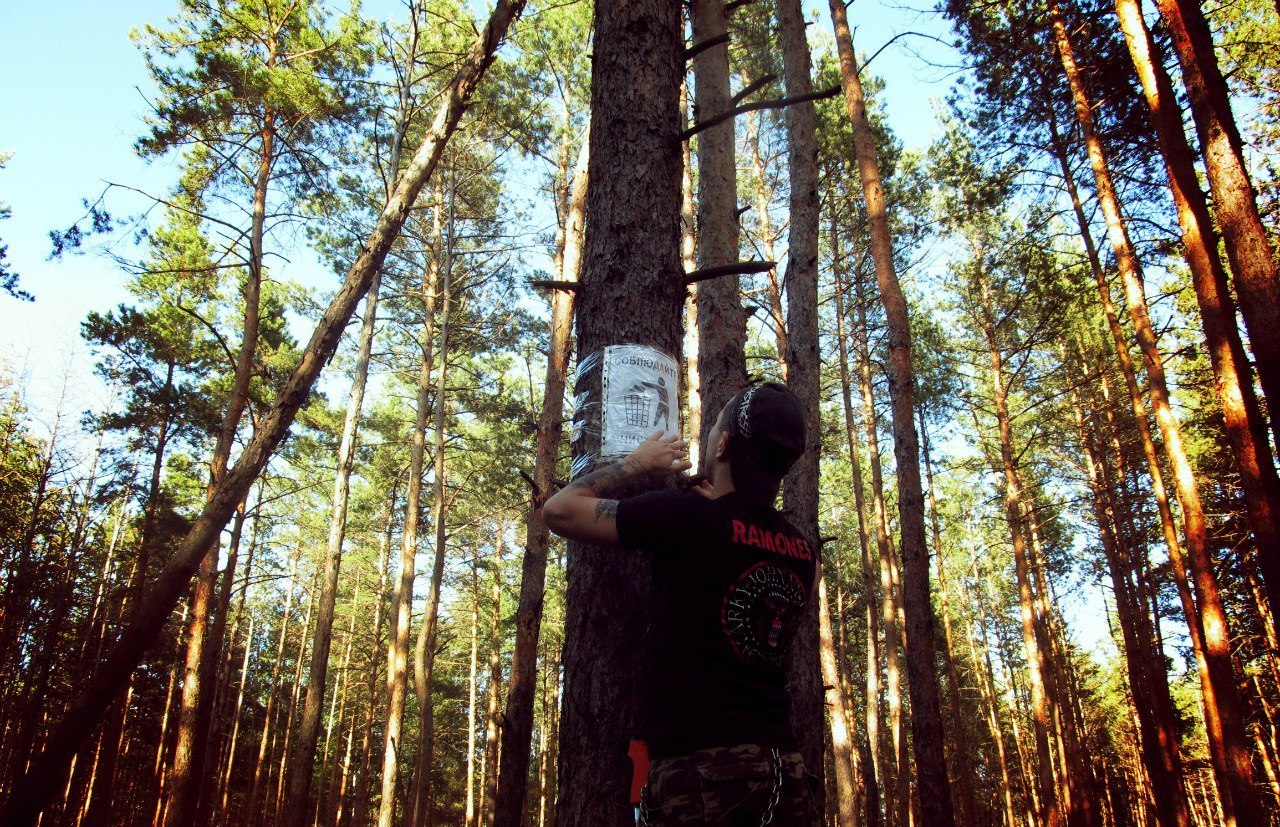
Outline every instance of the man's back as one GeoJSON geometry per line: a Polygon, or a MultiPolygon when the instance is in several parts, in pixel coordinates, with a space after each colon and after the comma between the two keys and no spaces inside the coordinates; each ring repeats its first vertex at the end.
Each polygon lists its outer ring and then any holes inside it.
{"type": "Polygon", "coordinates": [[[786,749],[794,748],[783,667],[786,649],[802,616],[814,580],[816,565],[812,545],[772,508],[755,505],[733,492],[713,500],[696,495],[664,490],[619,502],[618,529],[622,544],[652,552],[651,624],[643,645],[642,732],[654,757],[685,753],[704,748],[749,743],[786,749]]]}

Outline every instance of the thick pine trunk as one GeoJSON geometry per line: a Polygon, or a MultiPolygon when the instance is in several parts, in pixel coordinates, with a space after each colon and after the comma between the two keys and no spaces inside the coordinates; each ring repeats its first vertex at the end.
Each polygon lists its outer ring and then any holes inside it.
{"type": "MultiPolygon", "coordinates": [[[[1243,712],[1230,658],[1230,642],[1227,621],[1209,549],[1204,512],[1168,393],[1163,363],[1147,308],[1139,263],[1130,244],[1103,149],[1093,127],[1092,113],[1057,1],[1050,0],[1049,10],[1062,63],[1068,78],[1097,186],[1097,191],[1120,273],[1123,279],[1130,317],[1142,352],[1150,386],[1149,393],[1173,472],[1176,492],[1182,509],[1188,561],[1195,582],[1199,611],[1188,611],[1188,624],[1201,624],[1209,682],[1202,684],[1202,692],[1208,687],[1217,703],[1205,702],[1206,725],[1211,755],[1229,825],[1262,823],[1263,811],[1252,781],[1251,759],[1244,731],[1243,712]]],[[[1182,561],[1175,558],[1173,564],[1176,575],[1182,561]]]]}
{"type": "MultiPolygon", "coordinates": [[[[580,362],[608,345],[625,342],[651,346],[674,355],[680,347],[680,316],[685,293],[680,256],[681,167],[679,90],[683,67],[680,6],[665,0],[640,0],[624,4],[596,4],[592,97],[592,122],[585,253],[577,309],[580,362]]],[[[641,553],[570,543],[567,572],[564,708],[561,735],[557,821],[565,827],[629,826],[635,820],[628,801],[631,770],[626,747],[636,733],[637,647],[645,629],[649,563],[641,553]]],[[[600,442],[598,413],[574,442],[574,460],[594,466],[600,442]]],[[[587,371],[576,390],[600,398],[600,371],[587,371]]]]}
{"type": "Polygon", "coordinates": [[[26,795],[8,800],[0,814],[0,823],[24,826],[31,824],[63,785],[73,759],[152,644],[202,560],[286,433],[323,367],[335,351],[342,332],[397,235],[418,194],[430,176],[508,28],[524,6],[524,0],[500,0],[463,62],[428,131],[341,286],[316,328],[297,368],[282,388],[275,403],[263,414],[237,465],[226,474],[141,604],[116,646],[85,685],[85,689],[56,726],[39,757],[32,762],[21,783],[26,795]]]}
{"type": "Polygon", "coordinates": [[[895,271],[892,243],[876,155],[844,6],[841,0],[830,1],[846,103],[854,134],[855,149],[864,192],[878,283],[888,325],[888,372],[893,421],[903,568],[903,607],[912,731],[922,823],[926,827],[950,827],[954,822],[944,749],[944,732],[938,688],[928,554],[925,538],[924,499],[920,476],[918,436],[915,429],[914,374],[911,359],[911,334],[906,301],[895,271]]]}

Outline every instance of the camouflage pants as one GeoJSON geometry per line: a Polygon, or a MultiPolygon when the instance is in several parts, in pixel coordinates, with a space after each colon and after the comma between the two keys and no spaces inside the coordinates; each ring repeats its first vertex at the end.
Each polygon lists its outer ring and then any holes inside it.
{"type": "Polygon", "coordinates": [[[785,827],[817,827],[809,777],[797,752],[777,752],[754,744],[700,750],[685,756],[653,760],[643,798],[642,823],[655,827],[674,825],[716,825],[720,827],[758,827],[763,824],[785,827]]]}

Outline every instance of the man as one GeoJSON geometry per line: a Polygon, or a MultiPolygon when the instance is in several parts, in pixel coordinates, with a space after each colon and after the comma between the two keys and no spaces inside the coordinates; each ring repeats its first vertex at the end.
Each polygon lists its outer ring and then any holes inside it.
{"type": "Polygon", "coordinates": [[[785,654],[817,581],[817,549],[773,508],[783,476],[805,449],[805,420],[799,400],[783,385],[768,383],[747,388],[724,406],[703,450],[703,482],[688,492],[666,489],[620,500],[608,498],[641,481],[677,474],[691,467],[682,438],[654,434],[623,459],[574,481],[547,501],[543,515],[552,532],[595,545],[623,545],[652,553],[651,620],[643,648],[640,725],[652,762],[642,803],[642,820],[649,824],[816,825],[811,790],[790,724],[790,701],[785,686],[785,654]]]}

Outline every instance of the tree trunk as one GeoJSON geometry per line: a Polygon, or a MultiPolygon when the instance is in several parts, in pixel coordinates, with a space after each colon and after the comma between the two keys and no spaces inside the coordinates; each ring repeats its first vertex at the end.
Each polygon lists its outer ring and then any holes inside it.
{"type": "Polygon", "coordinates": [[[438,616],[447,542],[446,519],[447,514],[445,436],[452,297],[453,246],[455,241],[454,204],[456,193],[456,171],[450,170],[448,213],[445,227],[440,306],[440,350],[433,424],[433,472],[434,480],[432,520],[435,531],[433,560],[430,583],[415,652],[415,682],[419,704],[420,742],[412,801],[411,827],[429,827],[431,818],[430,807],[431,774],[434,762],[434,709],[432,699],[432,683],[437,645],[438,616]]]}
{"type": "Polygon", "coordinates": [[[476,724],[479,634],[479,565],[478,556],[473,555],[471,567],[470,657],[470,665],[468,685],[467,724],[467,749],[465,757],[465,827],[474,827],[476,814],[475,805],[476,724]]]}
{"type": "Polygon", "coordinates": [[[845,297],[847,285],[842,279],[840,248],[838,242],[837,224],[833,214],[832,227],[833,271],[835,283],[836,325],[842,402],[846,436],[850,457],[855,506],[857,515],[860,558],[863,576],[862,588],[865,605],[866,653],[863,695],[866,724],[867,754],[861,764],[865,803],[864,817],[867,827],[880,827],[880,785],[881,772],[878,763],[880,681],[878,649],[878,629],[875,594],[876,578],[870,554],[860,447],[854,420],[846,328],[845,297]]]}
{"type": "Polygon", "coordinates": [[[502,675],[501,652],[502,646],[501,623],[502,571],[502,550],[505,526],[499,522],[499,537],[496,558],[493,564],[491,595],[492,606],[489,669],[486,715],[485,750],[485,766],[487,770],[482,787],[481,822],[486,827],[491,827],[495,813],[500,754],[500,731],[502,722],[499,701],[502,691],[502,675]]]}
{"type": "Polygon", "coordinates": [[[297,368],[284,385],[276,401],[264,415],[235,467],[225,476],[149,592],[112,652],[89,679],[82,694],[70,707],[21,781],[25,796],[8,800],[0,814],[0,822],[25,827],[33,822],[63,784],[73,758],[151,646],[206,553],[287,432],[321,370],[335,350],[348,320],[389,250],[422,186],[426,183],[513,19],[523,10],[524,0],[499,0],[441,103],[433,122],[342,285],[317,326],[297,368]]]}
{"type": "Polygon", "coordinates": [[[1160,791],[1154,796],[1161,827],[1189,827],[1190,819],[1182,777],[1182,765],[1173,709],[1167,683],[1159,679],[1164,672],[1152,639],[1140,639],[1140,631],[1149,631],[1145,606],[1138,598],[1130,578],[1132,562],[1123,556],[1113,522],[1114,509],[1110,509],[1102,472],[1104,466],[1098,459],[1088,435],[1078,401],[1072,399],[1094,502],[1094,511],[1115,594],[1118,618],[1124,638],[1126,659],[1134,706],[1137,715],[1144,763],[1153,790],[1160,791]]]}
{"type": "MultiPolygon", "coordinates": [[[[880,597],[880,625],[884,629],[885,677],[889,722],[890,750],[881,752],[880,744],[869,735],[872,748],[883,755],[879,765],[881,776],[884,780],[886,824],[892,827],[905,827],[908,801],[906,750],[902,732],[901,673],[900,667],[901,637],[892,573],[894,553],[889,533],[872,382],[870,344],[861,279],[855,279],[857,305],[856,326],[861,394],[871,476],[874,521],[878,553],[876,561],[868,560],[864,573],[869,601],[875,593],[874,579],[878,574],[880,597]]],[[[878,679],[878,663],[872,664],[869,651],[868,668],[874,667],[878,679]]],[[[868,611],[875,615],[870,601],[868,611]]]]}
{"type": "MultiPolygon", "coordinates": [[[[818,327],[818,253],[819,215],[816,112],[812,101],[789,105],[784,112],[788,138],[789,210],[788,261],[784,279],[788,299],[785,350],[781,353],[786,367],[786,380],[805,410],[808,449],[795,463],[786,477],[782,503],[790,521],[806,536],[818,539],[820,424],[820,357],[818,327]]],[[[820,778],[825,778],[825,716],[817,601],[811,600],[789,650],[787,687],[790,694],[792,723],[807,770],[820,778]]],[[[800,0],[779,0],[777,7],[779,37],[787,96],[795,97],[811,92],[810,55],[800,0]]],[[[824,788],[820,787],[816,796],[819,814],[826,812],[824,788]]]]}
{"type": "MultiPolygon", "coordinates": [[[[525,524],[525,553],[522,563],[521,588],[516,617],[516,635],[502,736],[501,765],[498,777],[498,796],[494,811],[495,827],[520,827],[527,792],[537,670],[537,655],[543,610],[549,535],[541,511],[552,490],[558,457],[563,439],[563,406],[568,370],[574,294],[570,291],[554,291],[552,296],[546,377],[535,446],[532,500],[525,524]]],[[[585,213],[590,139],[587,129],[573,174],[565,223],[560,279],[576,282],[580,267],[585,213]]]]}
{"type": "MultiPolygon", "coordinates": [[[[1102,146],[1093,128],[1092,111],[1074,60],[1071,46],[1057,1],[1050,0],[1049,8],[1060,56],[1067,74],[1097,185],[1097,191],[1126,293],[1129,312],[1144,359],[1150,386],[1149,393],[1174,475],[1175,486],[1182,510],[1188,557],[1199,600],[1199,613],[1188,612],[1188,624],[1202,624],[1209,680],[1217,704],[1206,703],[1206,723],[1211,753],[1229,826],[1262,823],[1263,811],[1252,781],[1251,761],[1242,718],[1243,713],[1231,663],[1228,627],[1209,550],[1204,513],[1191,467],[1182,444],[1180,429],[1169,400],[1162,360],[1147,310],[1141,272],[1126,231],[1102,146]]],[[[1173,560],[1176,575],[1181,561],[1173,560]]]]}
{"type": "MultiPolygon", "coordinates": [[[[592,84],[592,124],[583,281],[577,295],[580,361],[608,345],[627,341],[677,354],[680,344],[680,314],[685,291],[680,257],[681,151],[677,136],[681,119],[677,100],[683,68],[680,6],[663,0],[639,0],[625,4],[597,3],[592,84]]],[[[598,827],[633,824],[634,816],[628,803],[631,770],[627,755],[628,741],[636,735],[637,673],[634,652],[645,628],[649,562],[641,553],[570,543],[567,573],[564,707],[561,735],[557,821],[565,827],[598,827]]],[[[600,444],[598,411],[590,424],[583,422],[573,447],[575,463],[595,466],[600,444]]],[[[580,377],[576,391],[600,399],[600,372],[592,370],[580,377]]]]}
{"type": "Polygon", "coordinates": [[[358,430],[362,409],[376,321],[381,275],[380,269],[375,275],[366,298],[354,374],[347,404],[331,502],[329,529],[325,554],[325,563],[305,699],[298,739],[291,764],[293,773],[289,780],[289,806],[285,811],[284,827],[302,827],[311,811],[310,802],[312,771],[326,686],[332,631],[347,518],[347,506],[358,430]]]}
{"type": "Polygon", "coordinates": [[[929,440],[922,407],[920,415],[921,440],[938,577],[938,592],[944,627],[944,658],[950,690],[948,699],[953,725],[953,740],[955,747],[953,762],[955,782],[953,788],[955,811],[960,824],[974,824],[976,806],[972,782],[974,763],[967,736],[961,703],[960,680],[957,666],[950,608],[945,577],[945,569],[929,440]]]}
{"type": "Polygon", "coordinates": [[[1016,464],[1016,454],[1007,404],[1003,357],[991,311],[988,285],[981,260],[977,261],[983,331],[987,341],[1000,446],[1000,463],[996,470],[1002,475],[1006,519],[1010,532],[1014,554],[1023,641],[1030,683],[1037,760],[1036,773],[1041,811],[1040,820],[1048,827],[1058,827],[1062,822],[1062,809],[1070,806],[1070,801],[1061,801],[1054,784],[1056,765],[1051,747],[1051,700],[1046,688],[1045,674],[1048,670],[1048,655],[1037,625],[1037,615],[1028,559],[1027,543],[1016,464]]]}
{"type": "MultiPolygon", "coordinates": [[[[382,784],[377,827],[390,827],[395,818],[396,795],[404,713],[408,686],[408,662],[413,593],[420,530],[421,496],[425,459],[427,422],[430,413],[437,283],[439,276],[440,254],[432,254],[422,287],[423,319],[419,342],[422,352],[418,375],[418,384],[405,505],[405,514],[398,573],[392,604],[392,622],[388,644],[386,685],[388,700],[387,722],[383,738],[382,784]]],[[[434,210],[436,229],[434,237],[438,238],[440,204],[434,210]]]]}
{"type": "Polygon", "coordinates": [[[892,407],[904,581],[903,604],[912,730],[922,822],[925,827],[950,827],[954,822],[944,749],[944,732],[938,690],[928,554],[925,539],[923,492],[920,479],[918,438],[915,430],[914,375],[911,359],[911,336],[907,305],[894,268],[892,243],[875,151],[844,6],[841,0],[830,0],[847,108],[853,129],[855,147],[865,198],[878,284],[888,323],[889,384],[892,407]]]}
{"type": "Polygon", "coordinates": [[[820,629],[820,656],[823,682],[828,688],[826,693],[830,710],[830,730],[836,782],[837,802],[836,810],[838,827],[855,827],[858,823],[855,807],[858,795],[854,769],[855,763],[849,721],[841,688],[842,684],[831,627],[831,615],[825,581],[821,578],[818,585],[818,610],[820,629]]]}
{"type": "MultiPolygon", "coordinates": [[[[697,292],[698,365],[700,408],[708,413],[701,418],[699,440],[704,443],[723,406],[747,384],[745,363],[746,315],[740,299],[739,276],[727,276],[698,283],[697,292]]],[[[739,232],[734,119],[700,132],[697,137],[698,182],[696,244],[697,268],[734,264],[739,261],[739,232]]],[[[700,52],[693,60],[696,118],[706,121],[732,108],[727,43],[700,52]]],[[[694,44],[727,34],[727,17],[723,0],[693,0],[689,8],[694,44]]]]}
{"type": "Polygon", "coordinates": [[[286,579],[286,599],[281,619],[281,624],[271,676],[268,686],[268,701],[264,719],[250,793],[243,821],[252,827],[258,823],[265,783],[266,762],[270,739],[273,733],[272,725],[279,688],[279,676],[290,619],[293,597],[293,582],[302,548],[298,546],[291,557],[289,573],[286,579]]]}

